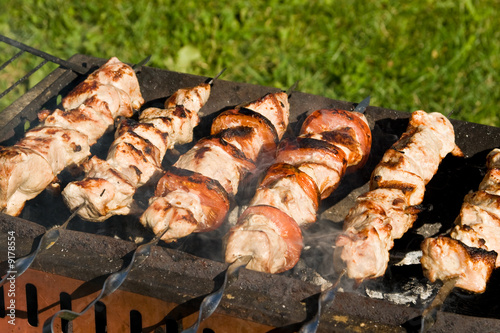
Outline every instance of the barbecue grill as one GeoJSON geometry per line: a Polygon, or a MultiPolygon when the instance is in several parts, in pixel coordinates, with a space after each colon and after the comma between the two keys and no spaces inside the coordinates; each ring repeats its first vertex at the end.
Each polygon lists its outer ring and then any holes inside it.
{"type": "MultiPolygon", "coordinates": [[[[315,314],[319,292],[337,277],[332,265],[334,239],[342,227],[342,220],[358,195],[365,192],[371,171],[386,150],[406,129],[409,113],[378,107],[369,107],[365,113],[372,127],[373,139],[372,151],[367,165],[357,173],[346,176],[332,196],[323,201],[318,222],[305,232],[305,249],[298,265],[291,271],[276,275],[241,269],[238,280],[229,286],[216,313],[202,324],[199,331],[213,332],[293,332],[315,314]]],[[[92,310],[71,322],[56,320],[57,330],[66,332],[175,332],[194,323],[203,297],[221,285],[226,266],[223,262],[223,236],[228,229],[227,224],[218,230],[204,234],[191,235],[172,244],[159,243],[142,265],[133,269],[119,290],[98,302],[92,310]]],[[[136,217],[116,216],[102,223],[91,223],[75,218],[63,232],[58,242],[48,250],[40,253],[30,269],[15,280],[15,326],[9,324],[9,285],[4,285],[0,291],[0,331],[40,332],[45,320],[61,309],[81,310],[98,295],[107,276],[127,265],[137,244],[150,240],[154,236],[141,226],[136,217]]],[[[384,277],[357,286],[345,284],[333,303],[324,309],[319,331],[376,332],[401,332],[418,330],[420,313],[439,287],[428,284],[418,264],[390,267],[384,277]]],[[[390,259],[395,262],[411,251],[418,250],[423,237],[446,231],[452,226],[465,194],[476,189],[482,177],[486,155],[491,149],[500,146],[500,128],[452,120],[456,133],[456,142],[465,154],[464,158],[446,157],[437,173],[428,186],[423,205],[425,209],[410,232],[395,244],[390,259]]],[[[23,135],[26,120],[36,126],[37,112],[44,108],[54,110],[59,100],[86,77],[62,65],[0,114],[0,145],[12,145],[23,135]]],[[[7,272],[7,232],[15,232],[16,258],[30,253],[45,230],[64,221],[71,214],[56,192],[46,191],[27,203],[20,217],[15,218],[0,213],[0,272],[7,272]]],[[[474,296],[456,289],[443,305],[432,331],[500,331],[500,275],[494,271],[486,293],[474,296]]],[[[279,89],[242,83],[219,80],[214,85],[210,99],[202,110],[204,116],[195,133],[196,139],[207,135],[214,115],[229,107],[258,98],[279,89]]],[[[146,107],[162,105],[165,98],[180,88],[197,85],[208,78],[149,67],[144,67],[138,74],[146,107]]],[[[306,114],[320,108],[335,108],[352,109],[355,104],[295,91],[291,98],[290,128],[297,131],[306,114]]],[[[89,71],[105,63],[104,59],[77,54],[67,61],[89,71]]],[[[93,154],[104,156],[114,133],[110,133],[93,148],[93,154]]],[[[64,172],[59,177],[63,186],[72,177],[64,172]]],[[[172,153],[166,157],[166,166],[177,157],[172,153]]],[[[181,154],[187,146],[177,148],[181,154]]],[[[148,192],[146,188],[143,194],[146,199],[148,192]]],[[[237,215],[238,206],[232,214],[237,215]]]]}

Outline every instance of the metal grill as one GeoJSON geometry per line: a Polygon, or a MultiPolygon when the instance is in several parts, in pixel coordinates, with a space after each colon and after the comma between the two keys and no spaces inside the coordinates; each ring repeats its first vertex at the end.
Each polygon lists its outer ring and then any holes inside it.
{"type": "Polygon", "coordinates": [[[31,76],[43,66],[49,62],[60,65],[62,68],[70,69],[76,73],[81,74],[87,73],[88,69],[75,63],[69,62],[39,50],[26,45],[15,40],[9,38],[3,35],[0,35],[0,41],[5,43],[20,50],[16,54],[6,61],[0,66],[0,71],[4,69],[22,55],[27,52],[44,60],[39,63],[39,64],[29,71],[23,76],[0,94],[0,99],[2,98],[10,92],[16,87],[27,79],[31,76]]]}

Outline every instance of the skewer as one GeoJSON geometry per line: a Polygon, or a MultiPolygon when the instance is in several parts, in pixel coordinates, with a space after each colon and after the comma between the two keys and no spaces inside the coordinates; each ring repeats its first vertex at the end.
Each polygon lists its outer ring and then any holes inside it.
{"type": "Polygon", "coordinates": [[[214,85],[212,84],[224,73],[227,68],[223,68],[217,75],[212,78],[208,79],[208,81],[206,83],[210,85],[214,85]]]}
{"type": "Polygon", "coordinates": [[[344,280],[342,279],[346,272],[345,268],[339,276],[333,285],[329,288],[322,292],[321,292],[320,296],[318,300],[318,307],[317,312],[313,318],[309,321],[304,324],[299,331],[299,333],[315,333],[319,325],[322,309],[323,308],[330,304],[334,301],[341,283],[344,280]]]}
{"type": "Polygon", "coordinates": [[[424,310],[422,314],[421,325],[420,333],[424,333],[428,331],[435,323],[437,318],[437,313],[441,307],[444,303],[446,299],[454,288],[459,279],[458,277],[454,277],[445,281],[434,299],[430,305],[424,310]]]}
{"type": "MultiPolygon", "coordinates": [[[[321,293],[318,302],[318,306],[317,311],[314,317],[303,325],[299,332],[300,333],[314,333],[318,328],[322,311],[322,308],[324,308],[335,300],[338,290],[343,279],[346,273],[346,269],[343,269],[338,277],[332,286],[321,293]]],[[[352,111],[364,114],[368,105],[369,107],[371,97],[368,96],[360,102],[352,111]]]]}
{"type": "Polygon", "coordinates": [[[60,231],[66,229],[70,221],[75,217],[78,212],[83,206],[83,205],[75,209],[68,219],[60,226],[54,226],[45,232],[42,236],[35,250],[31,253],[23,257],[16,259],[14,266],[8,264],[13,270],[8,270],[5,276],[0,282],[0,287],[7,282],[7,278],[18,277],[24,273],[31,265],[34,261],[37,255],[42,251],[50,249],[57,241],[60,236],[60,231]]]}
{"type": "Polygon", "coordinates": [[[287,96],[290,98],[292,94],[295,90],[297,88],[298,84],[299,81],[296,81],[293,85],[288,88],[286,92],[287,96]]]}
{"type": "Polygon", "coordinates": [[[132,269],[142,264],[150,255],[152,246],[156,245],[164,234],[170,229],[167,227],[159,233],[150,241],[137,247],[133,254],[132,258],[128,265],[116,272],[108,276],[105,281],[99,295],[84,308],[81,312],[77,312],[69,310],[61,310],[57,312],[51,317],[46,320],[43,327],[43,333],[54,333],[54,321],[59,318],[69,321],[71,321],[79,317],[84,314],[96,304],[100,300],[116,291],[126,279],[132,269]]]}
{"type": "Polygon", "coordinates": [[[358,112],[364,114],[366,110],[367,107],[369,106],[371,97],[369,96],[368,96],[360,102],[354,109],[354,112],[358,112]]]}
{"type": "Polygon", "coordinates": [[[200,306],[198,318],[196,322],[190,327],[182,331],[182,333],[196,333],[201,323],[209,317],[211,316],[218,306],[221,300],[225,290],[228,285],[237,280],[239,273],[240,268],[245,267],[252,258],[252,256],[244,256],[239,258],[228,266],[224,277],[224,281],[221,287],[216,290],[205,297],[202,302],[200,306]]]}
{"type": "MultiPolygon", "coordinates": [[[[223,284],[216,290],[205,297],[200,305],[198,319],[192,326],[182,332],[191,333],[196,332],[202,322],[212,315],[220,303],[225,290],[229,283],[235,281],[238,277],[239,269],[247,265],[253,257],[252,255],[245,255],[237,258],[230,264],[226,271],[223,284]]],[[[284,92],[290,97],[299,82],[297,81],[288,89],[284,92]]]]}
{"type": "Polygon", "coordinates": [[[498,201],[499,195],[498,188],[499,184],[498,175],[499,170],[498,157],[499,149],[495,148],[488,155],[486,159],[486,166],[488,170],[479,185],[477,191],[467,194],[464,198],[459,215],[455,220],[455,226],[449,234],[435,238],[426,238],[421,247],[423,251],[422,266],[425,276],[432,282],[440,279],[443,284],[432,303],[422,312],[421,327],[421,332],[427,332],[435,323],[438,311],[455,286],[476,293],[484,292],[493,269],[499,267],[498,260],[499,247],[497,242],[492,239],[498,231],[498,201]],[[471,210],[478,211],[477,215],[469,214],[471,210]],[[461,256],[460,251],[465,255],[461,256]]]}

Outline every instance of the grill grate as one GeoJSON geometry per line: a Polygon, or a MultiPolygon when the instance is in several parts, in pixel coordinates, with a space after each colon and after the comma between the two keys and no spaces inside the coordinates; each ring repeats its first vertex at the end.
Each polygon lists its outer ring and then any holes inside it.
{"type": "Polygon", "coordinates": [[[44,60],[40,63],[6,89],[0,94],[0,100],[20,84],[30,77],[42,67],[49,62],[60,65],[61,67],[69,69],[79,74],[85,74],[89,70],[77,64],[66,61],[49,54],[37,49],[31,47],[0,34],[0,41],[5,43],[20,50],[12,57],[3,63],[0,67],[0,71],[3,70],[15,60],[19,58],[22,55],[27,52],[44,60]]]}

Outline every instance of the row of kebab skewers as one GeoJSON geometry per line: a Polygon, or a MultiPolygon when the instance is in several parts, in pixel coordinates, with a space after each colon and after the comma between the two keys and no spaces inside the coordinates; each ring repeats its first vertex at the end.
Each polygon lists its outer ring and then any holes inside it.
{"type": "MultiPolygon", "coordinates": [[[[102,222],[114,215],[138,215],[141,223],[167,243],[191,234],[214,230],[224,223],[239,191],[257,178],[261,179],[251,200],[225,238],[225,261],[232,264],[245,256],[245,268],[270,273],[281,273],[294,267],[299,260],[303,246],[302,231],[316,221],[321,202],[333,193],[346,173],[355,172],[364,166],[370,154],[372,137],[369,123],[363,113],[333,109],[316,110],[305,119],[297,136],[287,135],[290,107],[287,92],[268,94],[257,100],[222,112],[213,120],[210,135],[198,141],[170,167],[163,169],[162,162],[167,150],[192,141],[194,129],[200,121],[199,112],[208,100],[213,82],[179,90],[167,99],[163,108],[148,108],[139,113],[137,121],[129,119],[144,103],[136,74],[130,66],[112,58],[80,84],[62,100],[62,110],[39,112],[40,125],[30,130],[13,146],[0,148],[0,211],[15,216],[20,214],[26,202],[39,194],[54,181],[64,168],[83,167],[84,177],[67,185],[62,192],[63,201],[84,220],[102,222]],[[90,148],[118,121],[118,125],[106,161],[90,154],[90,148]],[[156,188],[145,210],[135,202],[134,195],[139,188],[148,185],[156,188]]],[[[432,179],[443,159],[449,154],[461,156],[450,121],[439,113],[416,111],[410,117],[407,130],[385,154],[372,172],[369,191],[358,198],[346,217],[344,227],[335,244],[334,266],[359,282],[384,275],[395,239],[401,238],[417,219],[427,183],[432,179]]],[[[432,281],[458,278],[457,286],[473,292],[484,292],[488,278],[500,262],[497,256],[500,246],[495,233],[500,215],[499,206],[500,150],[494,150],[487,158],[488,171],[478,191],[466,197],[452,235],[426,239],[422,245],[424,274],[432,281]]]]}

